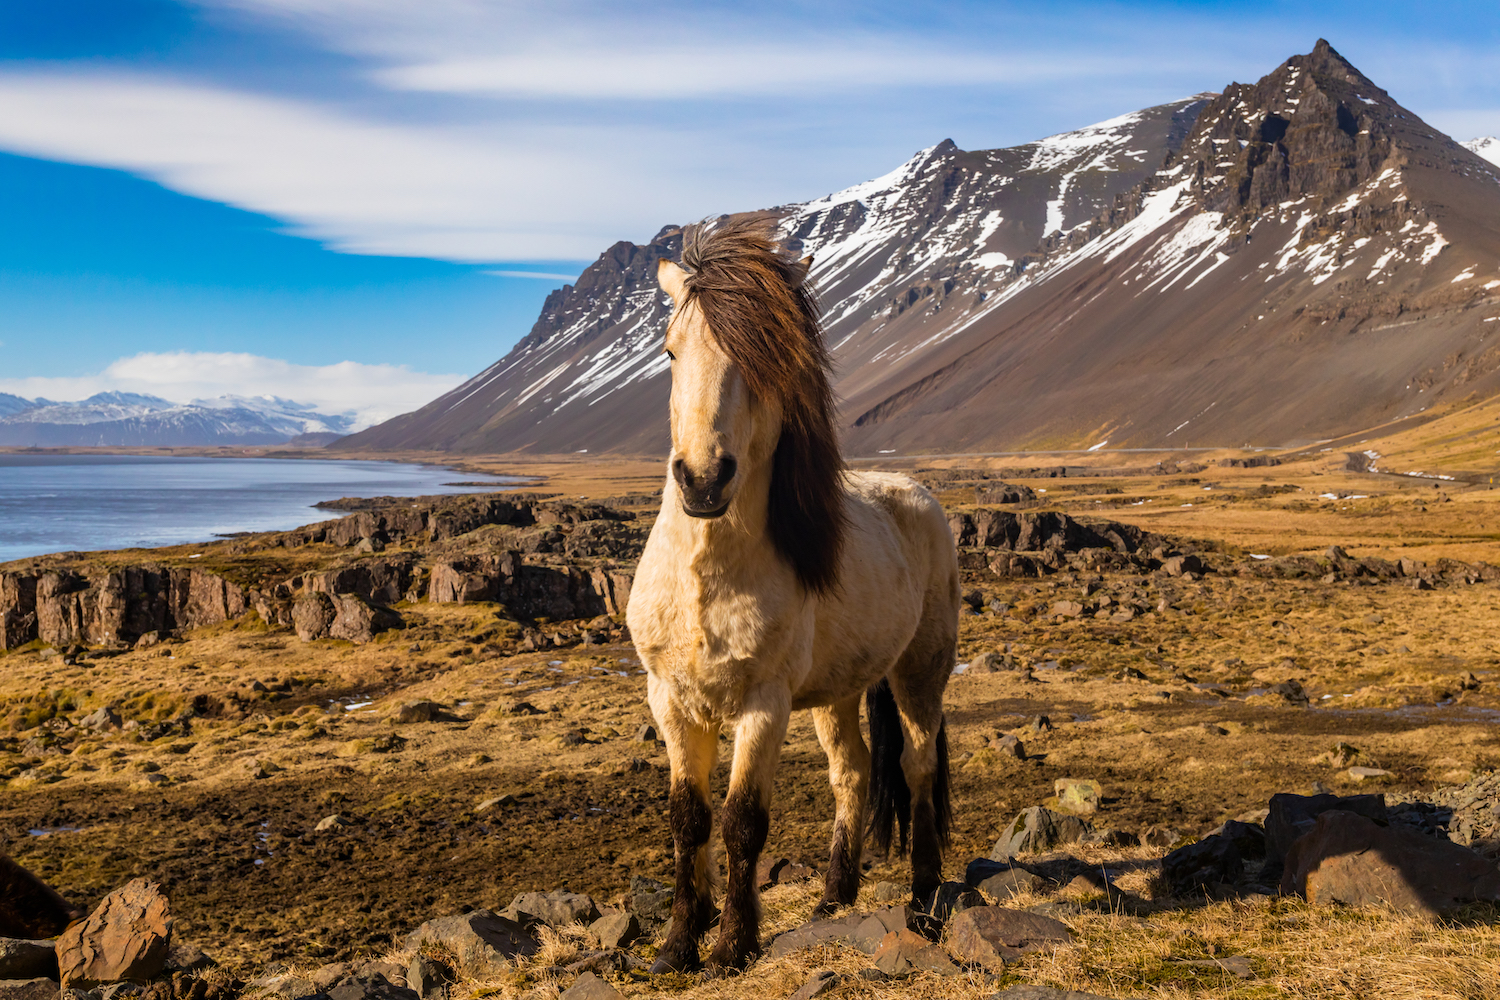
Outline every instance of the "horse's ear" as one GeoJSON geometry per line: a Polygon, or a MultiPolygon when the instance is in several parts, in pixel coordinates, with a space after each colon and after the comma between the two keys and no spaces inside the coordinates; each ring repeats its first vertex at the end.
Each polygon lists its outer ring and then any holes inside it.
{"type": "Polygon", "coordinates": [[[686,294],[686,272],[674,262],[666,258],[660,258],[658,265],[657,276],[660,286],[671,298],[675,305],[680,306],[686,294]]]}
{"type": "Polygon", "coordinates": [[[793,287],[800,287],[805,280],[815,259],[810,255],[803,258],[793,266],[793,287]]]}

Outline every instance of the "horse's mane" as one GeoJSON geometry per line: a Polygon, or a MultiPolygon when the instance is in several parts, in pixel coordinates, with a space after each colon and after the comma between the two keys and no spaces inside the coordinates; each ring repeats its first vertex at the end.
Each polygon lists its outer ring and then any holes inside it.
{"type": "Polygon", "coordinates": [[[824,592],[834,586],[846,522],[842,484],[844,466],[835,432],[829,356],[823,339],[816,296],[804,281],[807,267],[777,241],[769,222],[754,217],[688,227],[683,255],[689,301],[696,300],[717,343],[737,366],[753,396],[781,403],[784,424],[773,458],[767,528],[773,544],[809,591],[824,592]]]}

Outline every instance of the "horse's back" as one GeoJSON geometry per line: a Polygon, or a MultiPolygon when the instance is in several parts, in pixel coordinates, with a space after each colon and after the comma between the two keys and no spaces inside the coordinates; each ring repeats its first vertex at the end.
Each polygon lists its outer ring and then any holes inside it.
{"type": "Polygon", "coordinates": [[[847,542],[857,545],[868,541],[872,532],[880,530],[882,520],[895,536],[911,569],[923,577],[952,577],[956,588],[957,574],[956,550],[946,516],[936,498],[923,486],[906,476],[892,473],[863,472],[849,474],[846,479],[854,530],[847,542]]]}

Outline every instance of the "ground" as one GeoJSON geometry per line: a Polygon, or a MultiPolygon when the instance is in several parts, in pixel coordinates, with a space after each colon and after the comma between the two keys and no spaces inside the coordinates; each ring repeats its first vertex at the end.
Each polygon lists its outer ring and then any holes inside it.
{"type": "MultiPolygon", "coordinates": [[[[161,646],[67,663],[36,648],[0,655],[0,775],[9,779],[0,815],[5,850],[85,907],[135,875],[160,881],[172,900],[177,934],[247,979],[275,960],[302,967],[391,952],[402,935],[427,919],[471,907],[503,908],[519,891],[565,888],[618,902],[634,877],[670,878],[664,750],[636,736],[649,719],[641,667],[628,643],[508,655],[490,640],[508,627],[493,605],[402,605],[407,627],[362,646],[328,640],[306,643],[252,621],[202,630],[161,646]],[[77,718],[109,703],[137,728],[48,743],[44,715],[77,718]],[[397,723],[400,706],[421,698],[447,705],[453,721],[397,723]],[[251,711],[212,717],[233,693],[245,696],[251,711]],[[166,725],[198,697],[208,716],[166,725]],[[334,814],[343,824],[319,834],[313,827],[334,814]]],[[[1336,543],[1353,556],[1500,563],[1500,496],[1483,484],[1348,472],[1342,450],[1271,468],[1182,471],[1058,478],[1010,477],[997,459],[992,474],[1039,489],[1039,507],[1126,522],[1201,545],[1219,571],[1198,580],[1141,572],[1017,579],[970,574],[980,611],[963,616],[958,661],[1008,653],[1012,670],[955,673],[946,699],[954,765],[955,832],[945,874],[959,876],[1021,809],[1044,801],[1058,778],[1096,778],[1105,794],[1094,824],[1135,833],[1165,825],[1189,840],[1285,791],[1374,791],[1417,796],[1500,764],[1499,584],[1410,586],[1240,575],[1256,556],[1317,555],[1336,543]],[[1128,621],[1053,616],[1052,604],[1107,596],[1145,609],[1128,621]],[[1325,756],[1341,741],[1391,776],[1357,783],[1325,756]],[[1312,704],[1302,708],[1269,690],[1286,679],[1299,680],[1312,704]],[[1020,737],[1026,761],[987,748],[997,732],[1020,737]]],[[[1162,848],[1072,850],[1073,855],[1123,870],[1122,885],[1149,903],[1135,914],[1086,909],[1068,918],[1081,944],[1008,966],[1000,983],[1045,982],[1115,996],[1483,997],[1500,981],[1500,918],[1481,905],[1440,926],[1382,911],[1316,909],[1292,898],[1167,899],[1154,876],[1162,848]],[[1247,954],[1255,980],[1175,960],[1247,954]]],[[[821,867],[831,831],[832,800],[810,719],[799,715],[790,729],[777,778],[768,852],[821,867]]],[[[787,995],[819,966],[856,972],[869,958],[834,948],[761,963],[730,982],[618,981],[629,996],[667,990],[689,996],[787,995]]],[[[612,496],[651,487],[662,471],[652,464],[560,463],[553,468],[498,461],[470,466],[533,474],[573,495],[612,496]]],[[[987,996],[996,982],[976,975],[845,985],[838,995],[987,996]]],[[[818,891],[806,882],[767,891],[767,932],[804,922],[818,891]]],[[[546,994],[557,986],[536,962],[502,980],[462,984],[468,994],[546,994]]],[[[862,903],[881,880],[905,881],[903,863],[872,858],[862,903]]],[[[584,943],[578,933],[549,941],[548,961],[562,961],[584,943]]],[[[950,510],[975,504],[971,486],[939,490],[950,510]]],[[[974,467],[974,459],[892,465],[974,467]]]]}

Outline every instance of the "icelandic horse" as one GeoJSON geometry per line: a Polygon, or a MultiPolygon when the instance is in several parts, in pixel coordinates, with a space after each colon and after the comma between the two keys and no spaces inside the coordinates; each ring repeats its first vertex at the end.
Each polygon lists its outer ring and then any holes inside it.
{"type": "Polygon", "coordinates": [[[910,832],[913,903],[924,910],[941,882],[940,863],[952,820],[942,696],[955,661],[959,592],[956,550],[944,513],[929,491],[902,475],[846,472],[839,453],[826,352],[814,295],[804,282],[812,259],[795,260],[762,221],[732,221],[689,228],[681,266],[663,258],[657,279],[674,304],[663,347],[671,367],[670,422],[672,446],[662,504],[638,567],[628,607],[628,626],[648,674],[648,700],[666,744],[671,774],[669,813],[675,849],[675,891],[670,932],[653,965],[654,973],[700,969],[699,944],[713,917],[710,784],[721,728],[734,730],[733,767],[721,818],[728,874],[718,937],[708,960],[710,972],[741,970],[760,953],[757,861],[767,837],[773,778],[792,710],[809,709],[828,760],[836,813],[824,893],[814,913],[823,916],[856,900],[867,822],[877,849],[888,853],[896,821],[903,852],[910,832]],[[860,732],[860,695],[867,701],[873,757],[860,732]]]}

